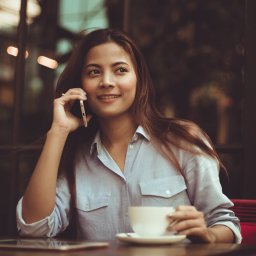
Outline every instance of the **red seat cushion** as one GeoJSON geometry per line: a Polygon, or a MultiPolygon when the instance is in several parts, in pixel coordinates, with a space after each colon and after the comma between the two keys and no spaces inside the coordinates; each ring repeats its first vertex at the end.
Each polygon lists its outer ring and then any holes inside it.
{"type": "Polygon", "coordinates": [[[253,222],[242,222],[240,223],[241,227],[241,233],[243,238],[242,243],[245,244],[256,244],[256,222],[252,223],[253,222]]]}
{"type": "Polygon", "coordinates": [[[256,244],[256,200],[248,199],[232,199],[234,206],[232,209],[240,220],[241,229],[241,233],[243,238],[242,243],[245,244],[256,244]]]}

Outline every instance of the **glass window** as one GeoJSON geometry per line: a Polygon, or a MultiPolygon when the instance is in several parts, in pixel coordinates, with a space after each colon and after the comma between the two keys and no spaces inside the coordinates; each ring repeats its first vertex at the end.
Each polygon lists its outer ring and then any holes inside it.
{"type": "Polygon", "coordinates": [[[20,18],[20,10],[21,0],[1,0],[0,6],[0,118],[0,125],[1,129],[0,138],[0,179],[1,183],[0,204],[0,235],[12,234],[16,233],[15,220],[15,207],[18,199],[23,193],[28,180],[34,168],[45,135],[50,126],[52,117],[52,106],[56,81],[68,58],[73,44],[77,38],[77,32],[95,27],[108,27],[108,22],[105,12],[104,0],[87,1],[79,0],[70,1],[66,0],[57,1],[47,0],[43,1],[27,0],[27,29],[18,32],[18,25],[20,18]],[[15,72],[18,48],[18,35],[22,35],[26,45],[26,49],[24,77],[24,84],[21,80],[20,106],[15,99],[15,72]],[[17,117],[18,129],[14,132],[14,110],[19,108],[21,114],[17,117]]]}
{"type": "Polygon", "coordinates": [[[228,176],[222,175],[224,188],[228,195],[232,197],[238,194],[237,186],[241,177],[243,165],[242,158],[242,108],[244,84],[244,27],[245,1],[241,0],[189,1],[167,0],[160,3],[157,1],[135,0],[131,2],[130,15],[130,30],[142,49],[146,59],[155,84],[158,104],[166,116],[183,118],[192,120],[207,132],[219,151],[222,160],[228,171],[228,176]]]}

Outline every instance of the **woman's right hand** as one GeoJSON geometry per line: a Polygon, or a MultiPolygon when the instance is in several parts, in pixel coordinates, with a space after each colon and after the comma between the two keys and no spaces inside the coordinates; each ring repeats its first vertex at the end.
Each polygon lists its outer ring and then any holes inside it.
{"type": "MultiPolygon", "coordinates": [[[[83,101],[87,99],[85,91],[80,88],[73,88],[71,89],[70,89],[64,94],[60,97],[55,99],[54,102],[53,117],[52,128],[60,128],[64,129],[68,132],[72,132],[76,130],[78,128],[83,125],[83,123],[82,119],[77,117],[73,115],[70,111],[73,105],[76,100],[83,100],[83,101]]],[[[87,117],[88,121],[92,117],[87,117]]]]}

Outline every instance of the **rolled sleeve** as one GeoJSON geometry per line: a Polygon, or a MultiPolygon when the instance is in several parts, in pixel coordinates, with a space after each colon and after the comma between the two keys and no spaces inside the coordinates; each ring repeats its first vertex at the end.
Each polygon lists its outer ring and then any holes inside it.
{"type": "Polygon", "coordinates": [[[25,222],[22,216],[22,206],[23,196],[19,201],[16,208],[16,215],[17,227],[19,235],[23,236],[40,237],[52,237],[56,236],[60,232],[64,231],[69,224],[69,210],[70,196],[68,188],[66,178],[59,178],[57,185],[56,194],[56,200],[54,209],[50,215],[38,221],[29,224],[25,222]]]}
{"type": "Polygon", "coordinates": [[[232,230],[234,234],[236,243],[241,243],[242,238],[241,236],[239,220],[235,215],[233,211],[229,209],[233,204],[223,193],[219,178],[219,167],[217,161],[209,157],[203,156],[195,156],[191,157],[187,163],[186,168],[186,175],[188,186],[188,192],[190,199],[192,203],[198,210],[204,212],[206,221],[208,228],[217,225],[222,225],[226,226],[232,230]]]}
{"type": "Polygon", "coordinates": [[[21,236],[25,236],[42,237],[47,236],[45,237],[50,237],[52,236],[52,232],[51,228],[54,221],[54,211],[48,216],[45,218],[36,222],[31,223],[29,224],[25,222],[22,216],[22,204],[23,198],[21,198],[18,203],[16,211],[17,226],[18,232],[21,236]]]}
{"type": "Polygon", "coordinates": [[[220,208],[218,208],[211,212],[206,215],[206,221],[208,226],[211,227],[218,225],[223,225],[231,229],[234,234],[235,239],[235,243],[241,243],[242,239],[240,227],[240,223],[239,219],[235,216],[234,212],[228,209],[220,208]]]}
{"type": "Polygon", "coordinates": [[[218,225],[223,225],[227,227],[232,230],[233,234],[234,234],[235,240],[234,242],[238,244],[240,244],[242,242],[242,238],[241,233],[240,226],[235,225],[233,222],[229,221],[225,221],[221,222],[217,222],[213,225],[209,227],[212,227],[218,225]]]}

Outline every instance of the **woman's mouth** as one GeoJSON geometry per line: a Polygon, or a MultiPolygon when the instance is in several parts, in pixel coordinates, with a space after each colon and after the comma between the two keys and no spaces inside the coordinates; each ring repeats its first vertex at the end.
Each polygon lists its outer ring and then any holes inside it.
{"type": "Polygon", "coordinates": [[[120,97],[120,95],[112,94],[103,94],[105,95],[100,95],[96,97],[100,100],[106,101],[104,100],[112,100],[120,97]]]}

